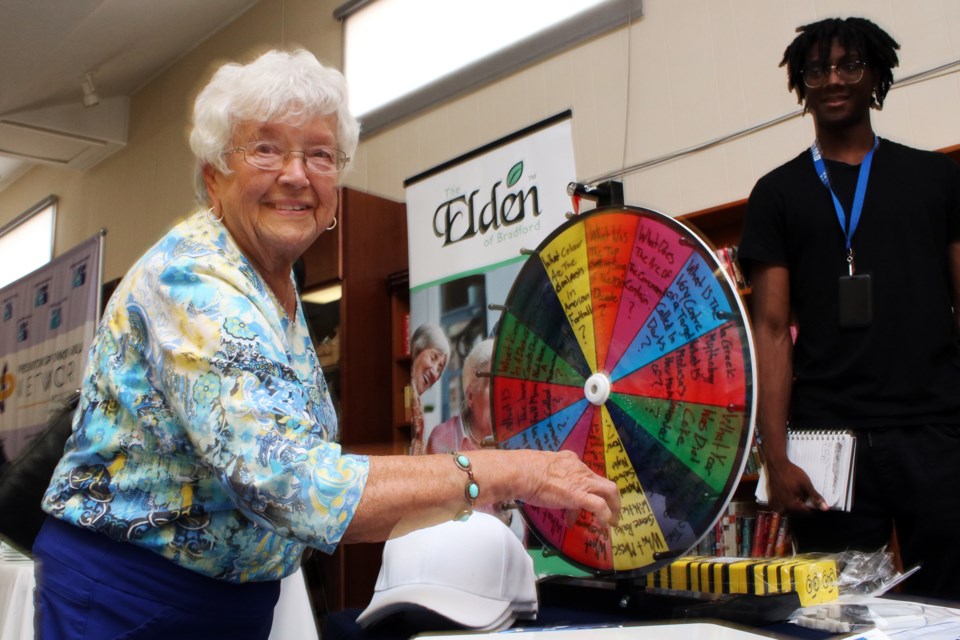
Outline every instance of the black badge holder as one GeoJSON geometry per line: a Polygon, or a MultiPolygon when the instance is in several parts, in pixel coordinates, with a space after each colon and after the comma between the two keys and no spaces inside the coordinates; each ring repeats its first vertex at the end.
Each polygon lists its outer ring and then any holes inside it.
{"type": "Polygon", "coordinates": [[[849,274],[839,278],[838,286],[839,302],[839,327],[844,328],[863,328],[869,326],[872,322],[872,283],[870,274],[855,274],[852,249],[848,255],[849,274]]]}

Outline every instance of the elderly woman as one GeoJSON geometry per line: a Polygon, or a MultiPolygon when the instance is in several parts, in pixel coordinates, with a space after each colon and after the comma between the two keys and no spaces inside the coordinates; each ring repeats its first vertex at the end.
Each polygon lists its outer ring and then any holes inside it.
{"type": "Polygon", "coordinates": [[[608,524],[618,518],[619,498],[615,484],[592,473],[574,454],[533,451],[476,451],[467,456],[345,456],[335,442],[336,418],[299,302],[292,273],[294,261],[323,231],[336,225],[339,176],[357,145],[358,125],[347,110],[343,77],[305,52],[269,52],[246,66],[222,66],[196,100],[191,141],[209,208],[180,222],[130,269],[109,303],[91,350],[71,437],[44,498],[43,507],[50,515],[37,539],[39,632],[44,638],[121,637],[267,638],[281,578],[297,570],[306,546],[330,553],[341,543],[381,540],[455,517],[472,507],[514,499],[568,511],[571,520],[584,508],[608,524]]]}
{"type": "Polygon", "coordinates": [[[411,337],[411,384],[413,391],[411,403],[411,420],[412,424],[411,445],[411,453],[415,455],[424,453],[424,434],[425,420],[422,395],[439,380],[449,359],[450,353],[449,341],[441,328],[433,323],[424,323],[417,328],[411,337]]]}
{"type": "Polygon", "coordinates": [[[411,381],[418,396],[421,395],[439,379],[449,359],[450,347],[448,339],[439,326],[428,323],[419,326],[414,332],[411,338],[411,381]]]}
{"type": "Polygon", "coordinates": [[[444,453],[474,450],[493,445],[493,439],[490,409],[490,375],[493,349],[493,339],[486,339],[476,344],[464,360],[461,378],[463,393],[463,405],[460,413],[433,428],[428,438],[427,453],[444,453]]]}

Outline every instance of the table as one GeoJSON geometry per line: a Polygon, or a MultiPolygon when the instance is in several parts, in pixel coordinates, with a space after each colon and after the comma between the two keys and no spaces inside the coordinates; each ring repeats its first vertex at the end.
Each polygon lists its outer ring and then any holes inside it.
{"type": "MultiPolygon", "coordinates": [[[[771,636],[763,635],[717,623],[700,622],[698,623],[685,623],[595,628],[572,628],[519,631],[510,634],[511,640],[768,640],[771,636]]],[[[466,634],[437,636],[432,634],[417,635],[413,640],[433,637],[438,640],[478,640],[486,634],[466,634]]]]}
{"type": "Polygon", "coordinates": [[[32,640],[34,636],[33,631],[33,594],[35,582],[32,562],[27,558],[17,559],[1,558],[0,563],[0,640],[32,640]]]}
{"type": "MultiPolygon", "coordinates": [[[[9,553],[0,558],[0,640],[33,640],[33,618],[34,614],[33,595],[35,585],[34,564],[29,558],[9,559],[9,553]]],[[[276,607],[273,626],[268,640],[319,640],[318,630],[302,572],[298,571],[282,580],[280,598],[276,607]]]]}
{"type": "MultiPolygon", "coordinates": [[[[540,619],[532,623],[518,623],[507,632],[489,633],[468,632],[437,616],[411,615],[407,618],[393,618],[368,630],[363,630],[355,621],[360,609],[337,612],[329,617],[323,630],[323,640],[476,640],[502,638],[513,640],[761,640],[768,639],[791,640],[957,640],[960,636],[960,609],[953,603],[893,594],[880,597],[859,596],[846,601],[869,609],[875,627],[843,632],[818,630],[784,622],[755,626],[722,620],[695,620],[673,619],[666,608],[660,620],[642,621],[631,616],[619,616],[606,611],[577,610],[566,607],[542,607],[540,619]]],[[[838,603],[829,603],[808,611],[839,608],[838,603]]]]}

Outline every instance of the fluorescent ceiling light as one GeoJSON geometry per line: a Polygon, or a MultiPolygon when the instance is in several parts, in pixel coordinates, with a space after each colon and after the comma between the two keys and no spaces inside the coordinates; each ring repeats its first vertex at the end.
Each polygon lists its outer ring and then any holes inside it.
{"type": "Polygon", "coordinates": [[[346,22],[344,66],[350,89],[351,109],[358,117],[477,61],[610,0],[488,0],[468,2],[445,0],[377,0],[350,14],[346,22]]]}

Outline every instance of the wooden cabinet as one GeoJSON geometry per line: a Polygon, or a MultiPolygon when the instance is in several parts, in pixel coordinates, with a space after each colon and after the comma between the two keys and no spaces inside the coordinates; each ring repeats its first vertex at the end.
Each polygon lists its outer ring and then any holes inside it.
{"type": "Polygon", "coordinates": [[[678,219],[691,226],[715,247],[718,259],[737,284],[739,293],[746,299],[750,291],[749,285],[736,262],[736,248],[739,243],[743,219],[745,214],[747,201],[744,199],[679,216],[678,219]]]}
{"type": "Polygon", "coordinates": [[[344,210],[344,199],[348,199],[353,192],[345,189],[341,196],[341,200],[337,215],[338,222],[336,227],[321,234],[302,256],[305,267],[304,291],[307,292],[318,287],[340,282],[343,277],[341,257],[344,237],[344,229],[349,225],[343,220],[344,210]]]}
{"type": "Polygon", "coordinates": [[[410,320],[409,273],[405,270],[391,275],[387,281],[391,297],[392,357],[392,367],[391,378],[393,403],[392,408],[392,440],[394,453],[409,454],[411,439],[411,425],[410,406],[412,391],[411,385],[410,320]]]}
{"type": "MultiPolygon", "coordinates": [[[[305,271],[303,292],[306,298],[312,292],[338,286],[342,292],[339,301],[316,306],[304,304],[316,343],[335,338],[339,351],[324,368],[340,417],[340,442],[345,452],[379,454],[393,452],[394,418],[392,411],[394,356],[391,325],[393,298],[388,287],[388,275],[407,269],[408,251],[405,204],[346,188],[342,190],[336,229],[323,233],[303,256],[305,271]]],[[[382,555],[382,544],[342,544],[331,557],[316,552],[305,562],[304,569],[318,616],[322,618],[326,612],[365,606],[371,598],[382,555]]]]}
{"type": "Polygon", "coordinates": [[[742,224],[746,209],[747,200],[744,199],[679,216],[678,220],[693,226],[706,238],[717,247],[738,245],[740,237],[742,224]]]}
{"type": "Polygon", "coordinates": [[[388,288],[388,275],[407,268],[407,243],[405,205],[351,189],[343,189],[337,228],[321,235],[303,257],[305,265],[305,296],[318,289],[339,285],[342,293],[337,306],[339,354],[337,374],[339,378],[341,426],[341,443],[345,449],[373,449],[379,452],[383,444],[392,442],[391,379],[393,356],[390,324],[392,297],[388,288]]]}

